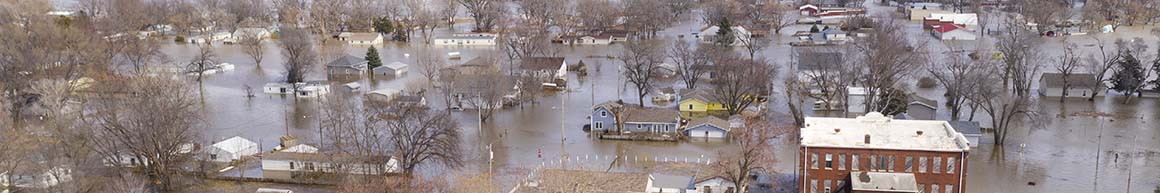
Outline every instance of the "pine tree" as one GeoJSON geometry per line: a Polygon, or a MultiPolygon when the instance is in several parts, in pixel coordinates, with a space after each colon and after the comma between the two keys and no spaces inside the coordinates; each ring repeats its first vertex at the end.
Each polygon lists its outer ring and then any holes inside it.
{"type": "Polygon", "coordinates": [[[820,32],[820,30],[817,25],[813,25],[810,30],[811,33],[815,33],[820,32]]]}
{"type": "Polygon", "coordinates": [[[722,19],[717,26],[719,28],[716,34],[717,37],[715,41],[716,44],[722,46],[728,46],[733,45],[736,39],[734,31],[733,31],[731,22],[727,19],[722,19]]]}
{"type": "Polygon", "coordinates": [[[373,26],[375,30],[375,31],[385,36],[386,35],[394,31],[394,27],[390,19],[389,18],[384,16],[375,20],[374,19],[373,26]]]}
{"type": "Polygon", "coordinates": [[[364,59],[368,61],[368,67],[372,69],[377,67],[382,66],[382,62],[376,49],[374,46],[370,46],[367,51],[364,59]]]}
{"type": "Polygon", "coordinates": [[[1112,89],[1127,95],[1136,94],[1142,83],[1144,83],[1145,76],[1140,61],[1130,52],[1126,53],[1122,59],[1116,62],[1115,70],[1111,78],[1112,85],[1112,89]]]}

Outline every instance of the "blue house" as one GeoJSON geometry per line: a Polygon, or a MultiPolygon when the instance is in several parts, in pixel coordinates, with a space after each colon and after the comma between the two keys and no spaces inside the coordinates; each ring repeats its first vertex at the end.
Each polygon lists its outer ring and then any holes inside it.
{"type": "Polygon", "coordinates": [[[592,131],[619,131],[617,121],[618,119],[623,120],[623,132],[629,133],[678,134],[680,119],[678,111],[666,108],[650,107],[641,107],[635,104],[627,104],[620,102],[605,102],[594,107],[591,117],[591,121],[592,131]]]}
{"type": "Polygon", "coordinates": [[[725,138],[730,130],[730,122],[713,116],[707,116],[691,120],[685,127],[684,132],[686,136],[698,138],[725,138]]]}

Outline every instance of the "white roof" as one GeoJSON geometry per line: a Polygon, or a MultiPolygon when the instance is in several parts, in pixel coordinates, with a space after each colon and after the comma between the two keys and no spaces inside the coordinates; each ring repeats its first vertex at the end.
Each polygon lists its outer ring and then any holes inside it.
{"type": "Polygon", "coordinates": [[[874,172],[865,172],[864,177],[862,172],[850,172],[851,182],[851,186],[853,190],[891,192],[918,192],[917,184],[914,174],[910,173],[896,173],[874,172]]]}
{"type": "Polygon", "coordinates": [[[368,93],[369,94],[376,94],[386,96],[394,96],[400,93],[401,91],[396,89],[388,88],[382,88],[384,89],[375,90],[368,93]]]}
{"type": "Polygon", "coordinates": [[[406,68],[409,65],[399,62],[394,62],[390,63],[386,65],[383,65],[388,68],[397,70],[398,69],[406,68]]]}
{"type": "Polygon", "coordinates": [[[303,153],[317,153],[319,150],[315,147],[309,145],[303,144],[298,144],[300,145],[291,146],[280,151],[282,152],[303,153]]]}
{"type": "MultiPolygon", "coordinates": [[[[713,25],[715,26],[710,26],[703,29],[700,33],[702,36],[709,35],[716,35],[720,27],[713,25]]],[[[735,34],[739,34],[748,35],[751,33],[743,27],[741,26],[734,26],[730,27],[732,28],[735,34]]]]}
{"type": "Polygon", "coordinates": [[[971,26],[978,25],[978,16],[974,13],[930,13],[932,14],[925,19],[937,19],[940,21],[949,21],[955,24],[971,26]]]}
{"type": "Polygon", "coordinates": [[[872,112],[856,118],[842,118],[808,117],[804,119],[806,127],[801,129],[801,145],[808,147],[818,147],[872,149],[911,150],[922,151],[957,152],[964,152],[969,151],[968,140],[960,133],[956,132],[947,121],[929,120],[895,120],[880,113],[872,112]],[[865,136],[870,136],[870,143],[865,143],[865,136]]]}
{"type": "Polygon", "coordinates": [[[238,136],[233,137],[220,142],[213,144],[213,147],[220,149],[227,152],[234,153],[241,152],[242,150],[257,146],[259,144],[238,136]]]}

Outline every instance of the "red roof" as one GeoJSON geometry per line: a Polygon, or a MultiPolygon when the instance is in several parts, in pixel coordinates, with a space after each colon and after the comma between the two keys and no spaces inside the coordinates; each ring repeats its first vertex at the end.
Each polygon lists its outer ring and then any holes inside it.
{"type": "Polygon", "coordinates": [[[953,24],[943,24],[945,25],[940,25],[933,29],[935,31],[939,33],[944,33],[959,29],[962,28],[958,26],[953,24]]]}

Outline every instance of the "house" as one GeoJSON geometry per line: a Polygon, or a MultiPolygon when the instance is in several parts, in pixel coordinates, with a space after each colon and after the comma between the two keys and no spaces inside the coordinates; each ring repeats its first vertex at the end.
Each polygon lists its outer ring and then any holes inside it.
{"type": "MultiPolygon", "coordinates": [[[[830,49],[809,47],[795,47],[794,52],[797,55],[793,58],[797,59],[796,71],[797,76],[801,82],[808,83],[813,82],[810,77],[823,74],[818,73],[827,73],[822,71],[823,69],[831,71],[836,67],[844,62],[843,58],[843,54],[834,49],[830,49]]],[[[818,85],[810,85],[814,87],[818,85]]]]}
{"type": "Polygon", "coordinates": [[[976,147],[980,144],[980,140],[983,134],[980,126],[978,122],[970,121],[949,121],[949,124],[958,132],[964,135],[968,141],[970,147],[976,147]]]}
{"type": "Polygon", "coordinates": [[[310,179],[316,174],[334,173],[360,175],[380,175],[398,172],[398,161],[392,157],[378,157],[374,156],[364,157],[359,157],[342,154],[306,153],[279,151],[264,154],[261,158],[262,177],[266,179],[291,180],[310,179]]]}
{"type": "Polygon", "coordinates": [[[566,81],[567,64],[564,57],[528,57],[521,60],[519,66],[521,76],[532,76],[537,78],[543,80],[545,84],[553,84],[553,87],[560,80],[566,81]]]}
{"type": "Polygon", "coordinates": [[[566,45],[607,45],[612,44],[613,40],[611,35],[583,35],[579,36],[560,36],[560,42],[566,45]]]}
{"type": "MultiPolygon", "coordinates": [[[[733,32],[734,39],[732,42],[732,46],[743,46],[747,42],[751,41],[752,34],[742,26],[732,26],[731,28],[733,32]]],[[[717,34],[720,29],[720,26],[709,26],[701,29],[695,36],[703,43],[716,43],[717,39],[717,34]]]]}
{"type": "Polygon", "coordinates": [[[521,193],[557,192],[559,190],[571,190],[582,184],[586,191],[583,192],[602,193],[640,193],[647,192],[647,188],[651,186],[650,174],[642,173],[610,172],[598,171],[574,170],[544,169],[533,172],[532,177],[524,185],[512,192],[521,193]]]}
{"type": "MultiPolygon", "coordinates": [[[[796,161],[802,166],[797,170],[800,193],[809,193],[813,190],[822,190],[826,192],[841,189],[843,182],[857,183],[865,178],[859,171],[913,174],[917,189],[932,192],[943,192],[962,193],[964,185],[968,184],[965,174],[970,149],[969,142],[964,135],[956,131],[948,121],[924,120],[896,120],[875,111],[855,118],[806,117],[804,127],[800,130],[798,154],[802,156],[796,161]]],[[[909,189],[904,186],[889,185],[899,189],[909,189]]],[[[877,187],[887,187],[889,183],[877,187]]]]}
{"type": "Polygon", "coordinates": [[[961,27],[969,29],[973,29],[977,28],[978,24],[978,18],[977,14],[973,13],[957,13],[947,14],[933,13],[923,19],[923,30],[931,30],[938,26],[951,24],[955,25],[959,25],[961,27]]]}
{"type": "Polygon", "coordinates": [[[793,35],[799,38],[800,42],[794,42],[790,45],[797,46],[813,46],[834,45],[838,45],[843,44],[850,40],[848,33],[835,27],[831,27],[827,26],[821,31],[816,33],[802,32],[797,33],[793,35]]]}
{"type": "Polygon", "coordinates": [[[9,187],[12,187],[20,189],[44,189],[56,186],[62,183],[67,183],[72,181],[72,170],[69,168],[57,166],[52,166],[51,168],[43,169],[31,169],[31,171],[22,173],[14,171],[0,171],[0,191],[7,192],[9,187]]]}
{"type": "Polygon", "coordinates": [[[650,174],[649,178],[651,182],[647,188],[647,192],[654,193],[682,193],[689,189],[693,183],[694,177],[692,176],[672,175],[662,174],[650,174]]]}
{"type": "Polygon", "coordinates": [[[425,97],[421,95],[402,95],[397,97],[396,97],[394,101],[395,103],[401,106],[410,107],[423,107],[427,105],[427,102],[425,97]]]}
{"type": "Polygon", "coordinates": [[[368,92],[365,94],[365,98],[370,101],[381,102],[389,102],[393,100],[400,95],[401,91],[397,89],[387,88],[377,90],[368,92]]]}
{"type": "Polygon", "coordinates": [[[452,45],[475,46],[492,46],[496,45],[496,34],[480,33],[471,33],[469,34],[456,34],[449,36],[439,36],[434,38],[432,42],[435,45],[452,45]]]}
{"type": "Polygon", "coordinates": [[[232,38],[228,39],[226,43],[235,43],[239,42],[243,38],[248,38],[253,37],[251,38],[266,39],[272,37],[272,33],[265,28],[237,28],[232,34],[232,38]]]}
{"type": "Polygon", "coordinates": [[[686,192],[693,193],[728,193],[735,192],[736,184],[725,178],[720,176],[713,176],[702,179],[698,179],[694,184],[692,190],[686,192]]]}
{"type": "Polygon", "coordinates": [[[300,144],[292,146],[291,146],[287,148],[284,148],[278,151],[284,152],[303,153],[318,153],[319,150],[316,147],[304,144],[300,144]]]}
{"type": "Polygon", "coordinates": [[[349,82],[351,83],[343,84],[343,87],[349,92],[354,92],[359,91],[359,90],[362,86],[360,83],[356,82],[349,82]]]}
{"type": "Polygon", "coordinates": [[[677,134],[678,126],[680,119],[678,112],[667,108],[649,107],[641,107],[635,104],[628,104],[614,101],[602,103],[594,107],[591,116],[591,121],[592,131],[602,131],[606,132],[619,131],[618,126],[618,119],[623,119],[624,133],[648,133],[670,135],[677,134]]]}
{"type": "Polygon", "coordinates": [[[842,19],[860,15],[866,14],[866,11],[861,9],[838,9],[834,10],[826,10],[815,14],[819,19],[823,20],[842,19]]]}
{"type": "Polygon", "coordinates": [[[824,36],[827,41],[834,41],[843,42],[848,40],[847,36],[847,32],[846,32],[842,30],[837,27],[833,27],[822,30],[820,33],[824,36]]]}
{"type": "Polygon", "coordinates": [[[298,97],[303,97],[310,98],[319,97],[330,93],[330,87],[327,83],[319,81],[308,81],[308,82],[289,84],[291,83],[267,83],[263,88],[263,92],[269,94],[292,94],[298,97]]]}
{"type": "Polygon", "coordinates": [[[351,45],[378,45],[383,43],[384,37],[379,33],[358,33],[344,32],[340,34],[338,39],[347,43],[351,45]]]}
{"type": "Polygon", "coordinates": [[[800,15],[805,16],[813,16],[821,11],[820,10],[817,6],[811,4],[807,4],[799,7],[799,11],[800,15]]]}
{"type": "Polygon", "coordinates": [[[692,116],[693,113],[705,113],[711,111],[723,111],[727,108],[721,103],[714,101],[708,90],[702,89],[684,89],[680,95],[678,108],[682,115],[683,116],[692,116]]]}
{"type": "Polygon", "coordinates": [[[402,75],[408,71],[408,65],[400,62],[393,62],[388,64],[371,69],[375,75],[388,75],[397,77],[402,75]]]}
{"type": "MultiPolygon", "coordinates": [[[[853,171],[849,173],[844,181],[849,183],[842,184],[841,187],[836,188],[833,192],[838,193],[879,193],[883,192],[898,193],[922,193],[924,189],[920,188],[916,182],[915,174],[909,173],[885,172],[861,171],[853,171]]],[[[938,187],[930,190],[930,192],[941,192],[938,187]]],[[[935,184],[934,187],[943,186],[939,184],[935,184]]],[[[830,192],[828,187],[826,192],[830,192]]]]}
{"type": "Polygon", "coordinates": [[[1059,73],[1043,73],[1039,82],[1040,87],[1038,91],[1041,96],[1049,97],[1089,97],[1094,94],[1096,96],[1102,96],[1107,92],[1107,87],[1105,84],[1097,82],[1094,74],[1086,73],[1074,73],[1069,75],[1065,81],[1063,74],[1059,73]],[[1065,96],[1063,88],[1066,83],[1068,88],[1065,96]],[[1093,89],[1095,89],[1096,93],[1092,93],[1093,89]]]}
{"type": "Polygon", "coordinates": [[[293,191],[284,189],[265,188],[259,188],[254,192],[257,193],[293,193],[293,191]]]}
{"type": "Polygon", "coordinates": [[[907,105],[906,118],[914,120],[935,120],[938,107],[937,101],[921,97],[921,96],[914,95],[910,96],[911,100],[907,105]]]}
{"type": "Polygon", "coordinates": [[[456,109],[479,108],[494,108],[498,109],[503,107],[501,103],[491,104],[494,100],[482,100],[481,95],[491,95],[495,94],[507,98],[515,98],[515,93],[518,93],[518,86],[515,82],[515,78],[506,78],[506,76],[499,76],[498,61],[494,56],[482,56],[470,60],[462,64],[443,68],[439,72],[439,87],[450,87],[451,91],[448,97],[452,98],[450,106],[456,109]],[[502,91],[502,93],[496,93],[497,86],[506,87],[511,87],[511,90],[502,91]]]}
{"type": "Polygon", "coordinates": [[[666,102],[670,101],[675,100],[676,96],[675,90],[671,87],[663,87],[665,88],[658,89],[655,93],[652,99],[655,102],[666,102]]]}
{"type": "Polygon", "coordinates": [[[686,136],[697,138],[725,138],[731,129],[731,122],[712,116],[705,116],[693,119],[684,127],[684,132],[686,136]]]}
{"type": "Polygon", "coordinates": [[[368,61],[362,58],[351,55],[345,55],[327,64],[326,67],[328,74],[336,74],[355,75],[359,75],[365,73],[367,69],[368,61]]]}
{"type": "Polygon", "coordinates": [[[230,162],[235,160],[239,160],[246,156],[254,155],[260,152],[259,148],[257,143],[251,141],[241,137],[237,136],[213,144],[209,150],[210,160],[217,162],[230,162]]]}
{"type": "Polygon", "coordinates": [[[940,25],[931,30],[931,34],[935,37],[941,40],[976,40],[977,36],[974,31],[965,28],[954,24],[948,24],[946,25],[940,25]]]}

